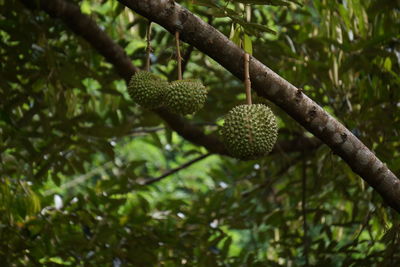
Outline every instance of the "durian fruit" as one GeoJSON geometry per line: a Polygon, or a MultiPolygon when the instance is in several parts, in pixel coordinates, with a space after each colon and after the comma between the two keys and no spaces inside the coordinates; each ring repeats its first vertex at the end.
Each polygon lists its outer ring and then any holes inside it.
{"type": "Polygon", "coordinates": [[[168,82],[156,75],[150,72],[145,71],[141,71],[133,75],[130,81],[128,86],[128,90],[129,94],[133,101],[134,101],[143,107],[150,109],[154,109],[163,106],[164,93],[168,86],[168,82]]]}
{"type": "Polygon", "coordinates": [[[202,108],[204,104],[207,97],[207,90],[204,86],[200,80],[194,79],[185,79],[183,80],[177,80],[170,83],[166,91],[165,98],[165,102],[167,109],[173,113],[184,115],[188,114],[192,114],[196,112],[202,108]]]}
{"type": "Polygon", "coordinates": [[[233,157],[244,160],[250,160],[259,158],[268,154],[272,149],[277,139],[277,133],[278,129],[275,117],[271,109],[263,104],[255,104],[251,105],[240,105],[235,107],[226,115],[224,123],[221,130],[223,141],[228,151],[233,157]]]}

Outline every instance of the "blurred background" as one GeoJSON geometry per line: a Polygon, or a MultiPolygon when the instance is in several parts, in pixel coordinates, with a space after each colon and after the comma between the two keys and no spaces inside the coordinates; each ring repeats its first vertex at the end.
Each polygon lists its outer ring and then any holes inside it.
{"type": "MultiPolygon", "coordinates": [[[[268,104],[277,116],[279,127],[278,144],[269,156],[256,161],[241,161],[225,156],[208,153],[206,149],[183,138],[154,112],[143,109],[131,101],[127,92],[126,79],[104,56],[105,47],[97,46],[89,34],[76,34],[74,23],[96,35],[91,27],[98,27],[123,49],[135,67],[145,69],[147,20],[113,0],[82,0],[32,1],[0,0],[0,262],[5,266],[331,266],[398,266],[400,262],[400,219],[398,214],[383,203],[382,199],[336,155],[275,105],[254,95],[254,102],[268,104]],[[84,24],[82,17],[92,20],[93,24],[84,24]]],[[[238,26],[252,39],[254,56],[285,79],[297,86],[356,135],[399,177],[400,171],[400,0],[345,0],[341,1],[227,0],[187,0],[178,2],[227,36],[238,26]],[[246,21],[243,4],[250,4],[251,24],[246,21]]],[[[181,49],[184,60],[184,78],[198,78],[208,87],[209,94],[205,107],[195,115],[186,117],[185,122],[208,134],[218,135],[225,114],[233,107],[245,102],[244,84],[206,55],[183,43],[181,49]]],[[[152,71],[172,81],[177,78],[174,37],[158,25],[152,24],[152,71]]]]}

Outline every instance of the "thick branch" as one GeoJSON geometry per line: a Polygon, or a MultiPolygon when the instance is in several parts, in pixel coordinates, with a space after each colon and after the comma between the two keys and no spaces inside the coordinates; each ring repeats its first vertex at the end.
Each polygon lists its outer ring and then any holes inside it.
{"type": "MultiPolygon", "coordinates": [[[[400,181],[367,147],[342,124],[330,115],[326,111],[297,88],[281,77],[252,56],[250,64],[250,76],[255,90],[261,96],[270,100],[280,107],[304,127],[324,142],[350,166],[354,172],[358,174],[380,194],[390,206],[400,212],[400,181]]],[[[242,62],[237,58],[243,58],[244,52],[220,32],[180,5],[169,0],[118,0],[123,4],[145,17],[159,24],[172,33],[179,31],[181,40],[192,45],[215,60],[237,77],[243,80],[243,69],[242,62]]]]}
{"type": "Polygon", "coordinates": [[[283,152],[287,153],[296,152],[308,152],[313,151],[322,145],[320,140],[314,137],[310,138],[306,137],[299,137],[297,138],[292,140],[282,141],[278,142],[274,147],[271,153],[276,153],[283,152]]]}
{"type": "Polygon", "coordinates": [[[139,71],[136,67],[132,65],[131,60],[127,56],[123,48],[118,45],[102,30],[98,26],[94,20],[82,13],[77,5],[61,0],[42,0],[38,1],[34,0],[21,0],[25,5],[32,9],[38,7],[47,12],[50,16],[62,19],[76,34],[81,36],[87,40],[93,40],[89,43],[111,63],[115,66],[116,70],[125,80],[129,80],[133,73],[139,71]]]}
{"type": "MultiPolygon", "coordinates": [[[[114,66],[119,75],[127,81],[138,69],[132,65],[131,61],[122,48],[117,44],[103,31],[98,26],[91,18],[81,13],[80,9],[75,5],[64,0],[20,0],[30,8],[36,8],[37,4],[51,16],[62,19],[70,28],[73,32],[85,38],[102,55],[114,66]]],[[[183,118],[170,113],[163,109],[159,109],[154,111],[176,132],[181,136],[194,144],[207,148],[209,152],[223,155],[227,155],[227,151],[222,143],[215,134],[208,135],[204,133],[202,129],[190,123],[183,118]]],[[[314,149],[318,148],[321,143],[314,138],[301,138],[291,141],[282,141],[276,144],[272,153],[287,152],[285,153],[314,149]]],[[[193,48],[191,45],[184,58],[187,62],[193,48]]]]}
{"type": "Polygon", "coordinates": [[[177,133],[184,138],[190,142],[196,145],[203,146],[210,152],[223,155],[229,155],[225,148],[223,144],[215,134],[207,134],[202,131],[196,126],[189,123],[183,118],[172,114],[168,112],[163,108],[159,108],[156,112],[163,120],[167,122],[170,127],[177,133]]]}

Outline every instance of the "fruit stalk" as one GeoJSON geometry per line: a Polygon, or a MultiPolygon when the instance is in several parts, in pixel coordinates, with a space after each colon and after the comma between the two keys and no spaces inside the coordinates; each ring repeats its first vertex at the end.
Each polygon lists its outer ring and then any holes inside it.
{"type": "Polygon", "coordinates": [[[178,31],[175,32],[176,46],[176,53],[178,68],[178,80],[182,80],[182,60],[180,50],[180,35],[178,31]]]}
{"type": "Polygon", "coordinates": [[[250,105],[252,104],[251,91],[251,82],[249,72],[249,65],[250,57],[248,53],[245,53],[244,56],[244,79],[246,92],[246,96],[247,104],[250,105]]]}
{"type": "Polygon", "coordinates": [[[151,21],[149,21],[147,28],[147,32],[146,37],[147,41],[146,56],[146,71],[150,72],[150,63],[151,65],[150,54],[152,49],[151,48],[151,21]]]}

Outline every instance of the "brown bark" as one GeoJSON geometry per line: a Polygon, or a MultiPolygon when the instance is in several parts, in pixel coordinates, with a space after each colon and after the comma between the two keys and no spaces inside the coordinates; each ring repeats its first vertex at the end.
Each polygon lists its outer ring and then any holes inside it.
{"type": "MultiPolygon", "coordinates": [[[[354,172],[358,174],[381,195],[388,204],[400,213],[400,181],[366,146],[343,125],[329,114],[315,102],[303,93],[301,89],[294,86],[252,56],[250,63],[250,75],[253,85],[253,89],[261,96],[270,100],[280,107],[304,127],[324,142],[350,166],[354,172]]],[[[235,59],[244,57],[244,51],[231,42],[227,37],[183,7],[171,0],[118,0],[125,5],[141,15],[159,24],[172,33],[179,31],[181,40],[192,45],[215,60],[239,79],[243,80],[243,66],[241,61],[235,59]]]]}
{"type": "MultiPolygon", "coordinates": [[[[30,8],[34,8],[39,7],[47,12],[51,16],[62,19],[70,28],[73,32],[83,37],[101,54],[114,66],[119,75],[127,81],[138,69],[133,66],[129,58],[120,46],[113,41],[105,32],[101,30],[91,18],[81,13],[80,9],[75,5],[64,0],[20,0],[30,8]],[[114,50],[115,53],[109,52],[114,50]]],[[[215,134],[205,134],[202,129],[191,124],[183,118],[170,113],[161,108],[155,111],[171,128],[181,136],[194,144],[205,147],[209,152],[223,155],[227,155],[227,151],[222,143],[215,134]]],[[[321,142],[315,138],[307,138],[302,137],[292,140],[283,140],[277,143],[271,153],[285,153],[315,150],[321,145],[321,142]]],[[[190,51],[194,48],[191,45],[190,51]]]]}

